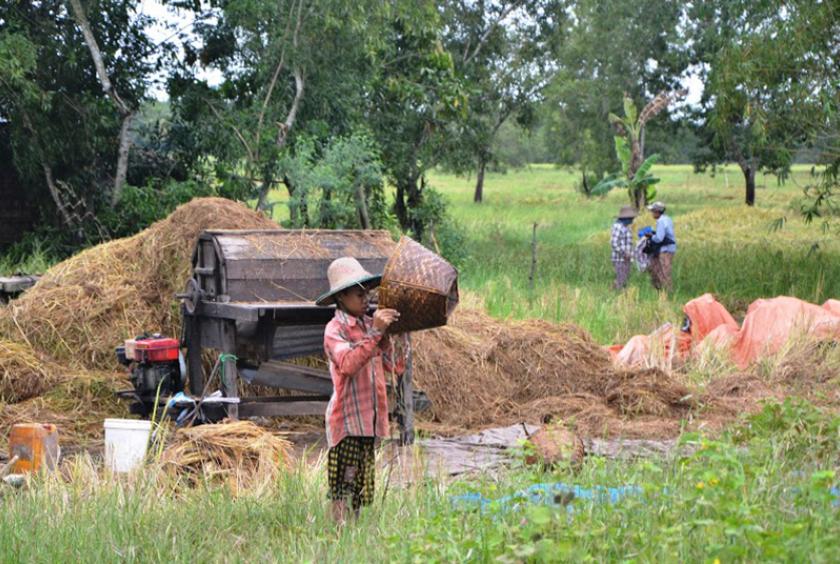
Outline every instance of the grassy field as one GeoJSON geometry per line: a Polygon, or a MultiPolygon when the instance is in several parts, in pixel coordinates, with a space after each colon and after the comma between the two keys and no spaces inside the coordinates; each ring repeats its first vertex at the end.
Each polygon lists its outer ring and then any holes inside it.
{"type": "MultiPolygon", "coordinates": [[[[500,476],[444,483],[432,479],[401,488],[392,484],[384,501],[380,495],[356,524],[338,530],[328,519],[323,466],[302,466],[283,476],[263,494],[234,497],[226,488],[214,486],[179,492],[152,467],[131,481],[103,478],[84,458],[67,471],[67,483],[56,479],[34,482],[28,491],[0,490],[0,562],[248,562],[261,561],[306,562],[414,562],[689,561],[795,561],[832,562],[840,558],[840,525],[834,468],[840,449],[837,439],[840,419],[819,413],[810,406],[793,403],[770,405],[738,433],[712,441],[686,434],[682,442],[695,450],[663,459],[622,462],[596,458],[588,460],[578,474],[564,467],[546,473],[520,466],[500,476]],[[589,488],[624,488],[618,501],[575,499],[568,506],[499,500],[538,484],[557,482],[589,488]],[[492,501],[481,509],[454,496],[480,494],[492,501]]],[[[380,473],[377,487],[381,494],[386,478],[380,473]]]]}
{"type": "MultiPolygon", "coordinates": [[[[716,175],[694,174],[689,166],[659,166],[654,172],[662,178],[658,198],[666,202],[677,227],[678,249],[674,265],[674,295],[657,295],[646,276],[635,272],[628,291],[618,295],[610,289],[613,274],[609,256],[609,230],[615,214],[627,200],[624,191],[616,191],[603,198],[587,199],[573,189],[578,177],[548,165],[487,176],[484,203],[477,205],[472,202],[473,181],[444,174],[433,174],[430,183],[446,195],[451,203],[451,212],[466,234],[468,258],[462,268],[461,286],[482,296],[489,312],[496,316],[537,317],[555,321],[572,321],[590,330],[601,343],[619,342],[638,332],[646,333],[665,321],[679,321],[682,303],[705,292],[713,292],[735,313],[742,312],[755,298],[789,294],[817,302],[840,295],[840,248],[834,231],[825,232],[819,224],[806,225],[797,213],[802,187],[809,181],[809,167],[798,167],[785,185],[779,186],[773,177],[760,178],[755,209],[744,207],[742,177],[733,167],[716,175]],[[533,294],[529,289],[532,225],[538,223],[537,278],[533,294]],[[783,228],[774,231],[771,226],[781,218],[787,218],[783,228]]],[[[644,213],[635,227],[652,223],[644,213]]]]}

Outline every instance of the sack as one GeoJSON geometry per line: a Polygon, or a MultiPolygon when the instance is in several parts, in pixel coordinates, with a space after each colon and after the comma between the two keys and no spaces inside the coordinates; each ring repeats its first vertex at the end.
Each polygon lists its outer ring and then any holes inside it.
{"type": "Polygon", "coordinates": [[[380,307],[397,309],[400,313],[400,319],[390,326],[388,332],[393,334],[432,328],[445,325],[448,318],[458,304],[457,270],[441,257],[408,237],[402,237],[395,251],[386,264],[378,291],[378,303],[380,307]]]}

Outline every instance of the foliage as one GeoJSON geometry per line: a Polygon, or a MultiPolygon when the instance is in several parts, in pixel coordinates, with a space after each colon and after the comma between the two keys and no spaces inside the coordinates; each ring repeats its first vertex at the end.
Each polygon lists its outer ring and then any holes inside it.
{"type": "Polygon", "coordinates": [[[614,188],[619,187],[626,188],[630,202],[636,209],[640,209],[642,203],[646,204],[656,198],[656,190],[653,186],[661,180],[650,173],[652,168],[659,158],[657,154],[651,155],[642,161],[644,154],[644,131],[646,122],[667,105],[670,97],[664,92],[646,106],[639,115],[631,98],[624,98],[624,118],[609,113],[609,121],[618,132],[614,138],[615,150],[622,169],[620,173],[607,176],[594,187],[589,195],[602,196],[614,188]]]}
{"type": "Polygon", "coordinates": [[[557,52],[558,71],[546,93],[547,104],[544,109],[548,143],[558,164],[577,167],[581,175],[593,175],[599,179],[618,165],[613,149],[613,133],[608,120],[609,109],[620,105],[625,95],[637,100],[650,97],[653,93],[675,88],[688,65],[681,28],[686,12],[683,4],[661,0],[581,0],[572,4],[560,34],[562,41],[557,52]]]}
{"type": "Polygon", "coordinates": [[[356,134],[332,140],[322,147],[317,147],[314,138],[299,138],[294,154],[281,159],[279,166],[280,175],[295,186],[294,194],[288,201],[291,211],[291,227],[350,228],[388,228],[395,224],[386,204],[384,194],[384,175],[376,146],[366,134],[356,134]]]}
{"type": "Polygon", "coordinates": [[[793,2],[780,11],[777,3],[768,1],[717,0],[692,5],[690,21],[693,29],[692,58],[706,84],[698,116],[703,146],[694,159],[699,169],[723,162],[736,162],[741,169],[745,180],[745,203],[753,205],[755,198],[755,175],[762,170],[785,180],[797,148],[808,140],[810,133],[820,122],[821,96],[836,89],[837,62],[835,49],[825,38],[836,33],[837,7],[834,3],[793,2]]]}
{"type": "MultiPolygon", "coordinates": [[[[42,2],[5,2],[0,9],[0,114],[5,118],[13,153],[13,164],[34,202],[38,204],[45,222],[66,231],[66,237],[76,245],[88,240],[100,240],[107,235],[95,217],[110,206],[117,160],[118,139],[122,120],[102,91],[89,50],[65,2],[51,0],[42,2]]],[[[168,43],[155,45],[145,32],[150,18],[135,13],[130,3],[111,0],[92,0],[86,3],[89,23],[105,58],[113,87],[130,107],[137,108],[147,95],[153,73],[158,71],[170,52],[168,43]]]]}
{"type": "Polygon", "coordinates": [[[439,41],[440,20],[432,4],[420,6],[421,15],[413,19],[399,18],[391,21],[378,58],[386,62],[381,68],[372,84],[372,100],[369,123],[381,150],[382,160],[389,180],[396,188],[394,210],[402,229],[410,231],[416,239],[423,239],[425,227],[421,220],[423,214],[411,213],[423,206],[426,172],[440,162],[446,149],[445,143],[455,124],[466,117],[467,107],[466,95],[456,74],[452,56],[439,41]]]}
{"type": "MultiPolygon", "coordinates": [[[[652,175],[650,171],[659,158],[658,154],[653,154],[646,159],[632,178],[626,178],[626,172],[608,175],[594,186],[589,195],[594,196],[602,196],[615,188],[626,188],[631,205],[637,205],[641,202],[648,203],[656,198],[655,184],[659,183],[661,179],[652,175]]],[[[616,137],[616,151],[622,163],[622,168],[626,170],[624,153],[619,149],[620,141],[616,137]]]]}
{"type": "Polygon", "coordinates": [[[167,216],[180,205],[189,201],[193,198],[217,195],[211,186],[203,183],[191,180],[182,182],[172,180],[164,182],[151,182],[144,186],[138,187],[129,185],[125,189],[123,197],[119,206],[102,215],[101,220],[111,235],[115,238],[131,235],[147,227],[156,221],[167,216]]]}
{"type": "Polygon", "coordinates": [[[461,128],[452,137],[443,164],[459,173],[477,171],[475,202],[482,201],[483,179],[486,167],[495,165],[499,158],[494,141],[502,127],[511,120],[526,131],[536,127],[537,108],[543,101],[543,90],[555,72],[554,55],[567,2],[558,0],[529,0],[492,3],[445,2],[440,4],[444,21],[443,38],[445,47],[453,56],[456,71],[468,93],[469,112],[461,128]]]}
{"type": "Polygon", "coordinates": [[[428,186],[424,192],[424,198],[421,206],[412,210],[412,221],[426,226],[421,241],[427,247],[439,253],[455,266],[461,268],[466,259],[466,235],[462,227],[451,216],[448,211],[449,200],[439,192],[428,186]]]}

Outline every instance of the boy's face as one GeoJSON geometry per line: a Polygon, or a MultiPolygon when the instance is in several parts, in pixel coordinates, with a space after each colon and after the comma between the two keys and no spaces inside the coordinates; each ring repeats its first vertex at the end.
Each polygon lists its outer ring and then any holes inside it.
{"type": "Polygon", "coordinates": [[[345,310],[350,314],[357,317],[363,316],[367,311],[369,303],[369,292],[360,286],[356,285],[341,292],[338,297],[345,310]]]}

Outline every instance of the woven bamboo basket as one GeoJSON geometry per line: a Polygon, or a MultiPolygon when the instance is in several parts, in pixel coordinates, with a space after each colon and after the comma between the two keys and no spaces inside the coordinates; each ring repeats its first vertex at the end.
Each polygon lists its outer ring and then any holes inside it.
{"type": "Polygon", "coordinates": [[[395,309],[400,312],[400,319],[389,327],[389,333],[401,333],[443,326],[459,302],[457,283],[457,270],[444,259],[408,237],[402,237],[395,251],[386,264],[378,292],[379,307],[395,309]]]}

